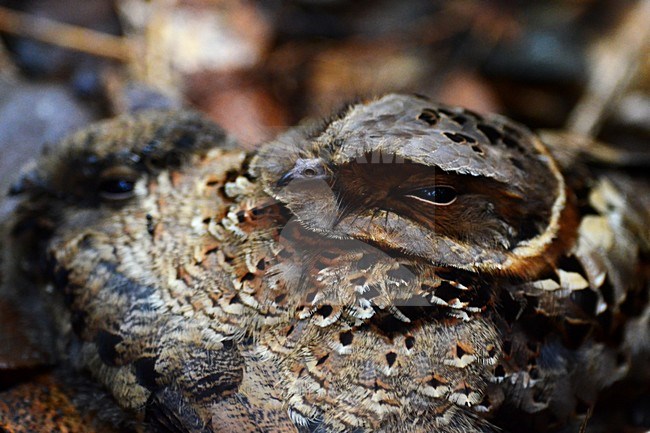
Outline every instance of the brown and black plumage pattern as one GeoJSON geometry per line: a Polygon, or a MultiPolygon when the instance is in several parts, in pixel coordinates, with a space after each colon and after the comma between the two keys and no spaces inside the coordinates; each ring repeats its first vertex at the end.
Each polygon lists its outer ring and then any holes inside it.
{"type": "MultiPolygon", "coordinates": [[[[51,276],[44,280],[18,275],[11,280],[32,280],[55,299],[51,305],[59,338],[55,354],[62,363],[91,376],[143,430],[166,432],[273,432],[277,433],[394,432],[487,432],[502,427],[515,431],[544,431],[578,425],[602,389],[629,376],[648,353],[648,266],[650,208],[647,184],[604,169],[590,169],[581,153],[549,148],[527,129],[500,116],[483,116],[413,96],[389,95],[348,108],[327,122],[296,127],[251,155],[237,148],[216,126],[189,112],[152,112],[101,123],[71,137],[20,181],[14,192],[24,197],[9,231],[5,264],[28,263],[51,276]]],[[[20,274],[7,264],[5,273],[20,274]]]]}

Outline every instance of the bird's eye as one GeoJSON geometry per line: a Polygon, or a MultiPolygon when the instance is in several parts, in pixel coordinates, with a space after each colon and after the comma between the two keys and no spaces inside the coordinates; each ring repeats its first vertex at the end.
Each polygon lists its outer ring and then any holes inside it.
{"type": "Polygon", "coordinates": [[[99,185],[98,184],[99,195],[104,199],[112,201],[121,201],[133,197],[137,178],[136,174],[133,170],[126,168],[112,168],[104,171],[100,176],[99,185]]]}
{"type": "Polygon", "coordinates": [[[436,205],[449,205],[456,200],[457,196],[456,190],[450,186],[436,186],[426,188],[418,189],[411,192],[406,196],[414,199],[436,205]]]}

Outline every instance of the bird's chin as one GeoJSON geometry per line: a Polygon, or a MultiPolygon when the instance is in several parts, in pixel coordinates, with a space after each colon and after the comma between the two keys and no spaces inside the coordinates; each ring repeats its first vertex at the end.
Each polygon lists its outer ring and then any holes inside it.
{"type": "Polygon", "coordinates": [[[342,227],[338,223],[338,214],[335,212],[328,212],[324,210],[320,212],[315,212],[311,209],[301,209],[293,210],[295,217],[302,227],[323,237],[334,239],[353,239],[354,237],[342,227]]]}

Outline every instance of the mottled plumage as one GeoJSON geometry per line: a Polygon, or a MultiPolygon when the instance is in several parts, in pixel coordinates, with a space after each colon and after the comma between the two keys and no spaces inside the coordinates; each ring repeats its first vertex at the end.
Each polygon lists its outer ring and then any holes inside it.
{"type": "Polygon", "coordinates": [[[506,118],[439,105],[417,96],[390,95],[350,107],[328,121],[295,127],[252,154],[239,149],[218,127],[189,112],[151,112],[100,123],[69,138],[18,183],[14,192],[24,197],[10,226],[5,259],[5,280],[40,286],[52,313],[57,363],[90,375],[143,430],[167,432],[190,432],[361,433],[488,432],[502,426],[513,431],[547,431],[579,424],[604,387],[629,377],[648,352],[648,266],[650,206],[647,184],[615,172],[588,166],[582,151],[544,145],[533,133],[506,118]]]}

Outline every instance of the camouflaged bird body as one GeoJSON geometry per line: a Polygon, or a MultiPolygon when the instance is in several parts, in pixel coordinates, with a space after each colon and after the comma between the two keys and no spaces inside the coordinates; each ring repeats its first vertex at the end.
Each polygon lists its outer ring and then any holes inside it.
{"type": "MultiPolygon", "coordinates": [[[[231,431],[256,432],[430,432],[491,431],[509,407],[511,418],[552,412],[551,427],[575,418],[578,406],[592,404],[601,388],[625,376],[634,351],[627,322],[643,330],[648,318],[642,312],[647,289],[640,256],[649,246],[647,203],[626,204],[629,182],[613,177],[563,176],[544,146],[526,130],[505,120],[438,106],[421,98],[393,95],[352,108],[320,128],[294,129],[252,156],[240,150],[215,126],[190,113],[151,113],[110,121],[73,136],[23,181],[26,199],[17,213],[14,245],[39,234],[53,285],[67,303],[60,331],[67,339],[64,360],[102,383],[120,406],[135,414],[149,430],[183,432],[231,431]],[[352,186],[369,200],[376,200],[354,180],[286,184],[287,172],[297,177],[294,166],[325,174],[379,151],[384,154],[481,180],[495,197],[515,200],[512,211],[531,220],[505,232],[500,225],[485,235],[498,236],[499,243],[473,242],[471,236],[450,237],[425,231],[410,219],[369,209],[347,214],[341,210],[352,186]],[[132,181],[132,196],[97,198],[92,186],[116,179],[132,181]]],[[[577,155],[562,162],[564,172],[586,170],[577,155]]]]}
{"type": "MultiPolygon", "coordinates": [[[[332,431],[412,431],[450,423],[457,408],[478,403],[498,354],[497,332],[488,320],[468,321],[449,316],[469,317],[460,303],[434,322],[422,320],[411,330],[390,314],[376,314],[367,300],[361,307],[365,295],[378,305],[389,307],[393,296],[406,297],[417,283],[428,296],[444,283],[471,290],[438,276],[423,263],[394,259],[362,242],[331,240],[305,230],[245,175],[243,152],[213,150],[200,161],[192,161],[190,173],[163,172],[147,181],[148,196],[134,207],[127,204],[117,213],[114,209],[87,229],[79,229],[83,214],[69,215],[51,244],[55,272],[66,295],[73,299],[70,306],[73,326],[83,342],[72,357],[109,388],[120,404],[134,410],[147,410],[161,423],[153,407],[161,407],[190,431],[210,427],[217,431],[246,426],[250,430],[295,431],[313,429],[318,422],[332,431]]],[[[466,307],[471,314],[482,310],[478,307],[466,307]]],[[[453,422],[469,428],[469,420],[453,422]]]]}

